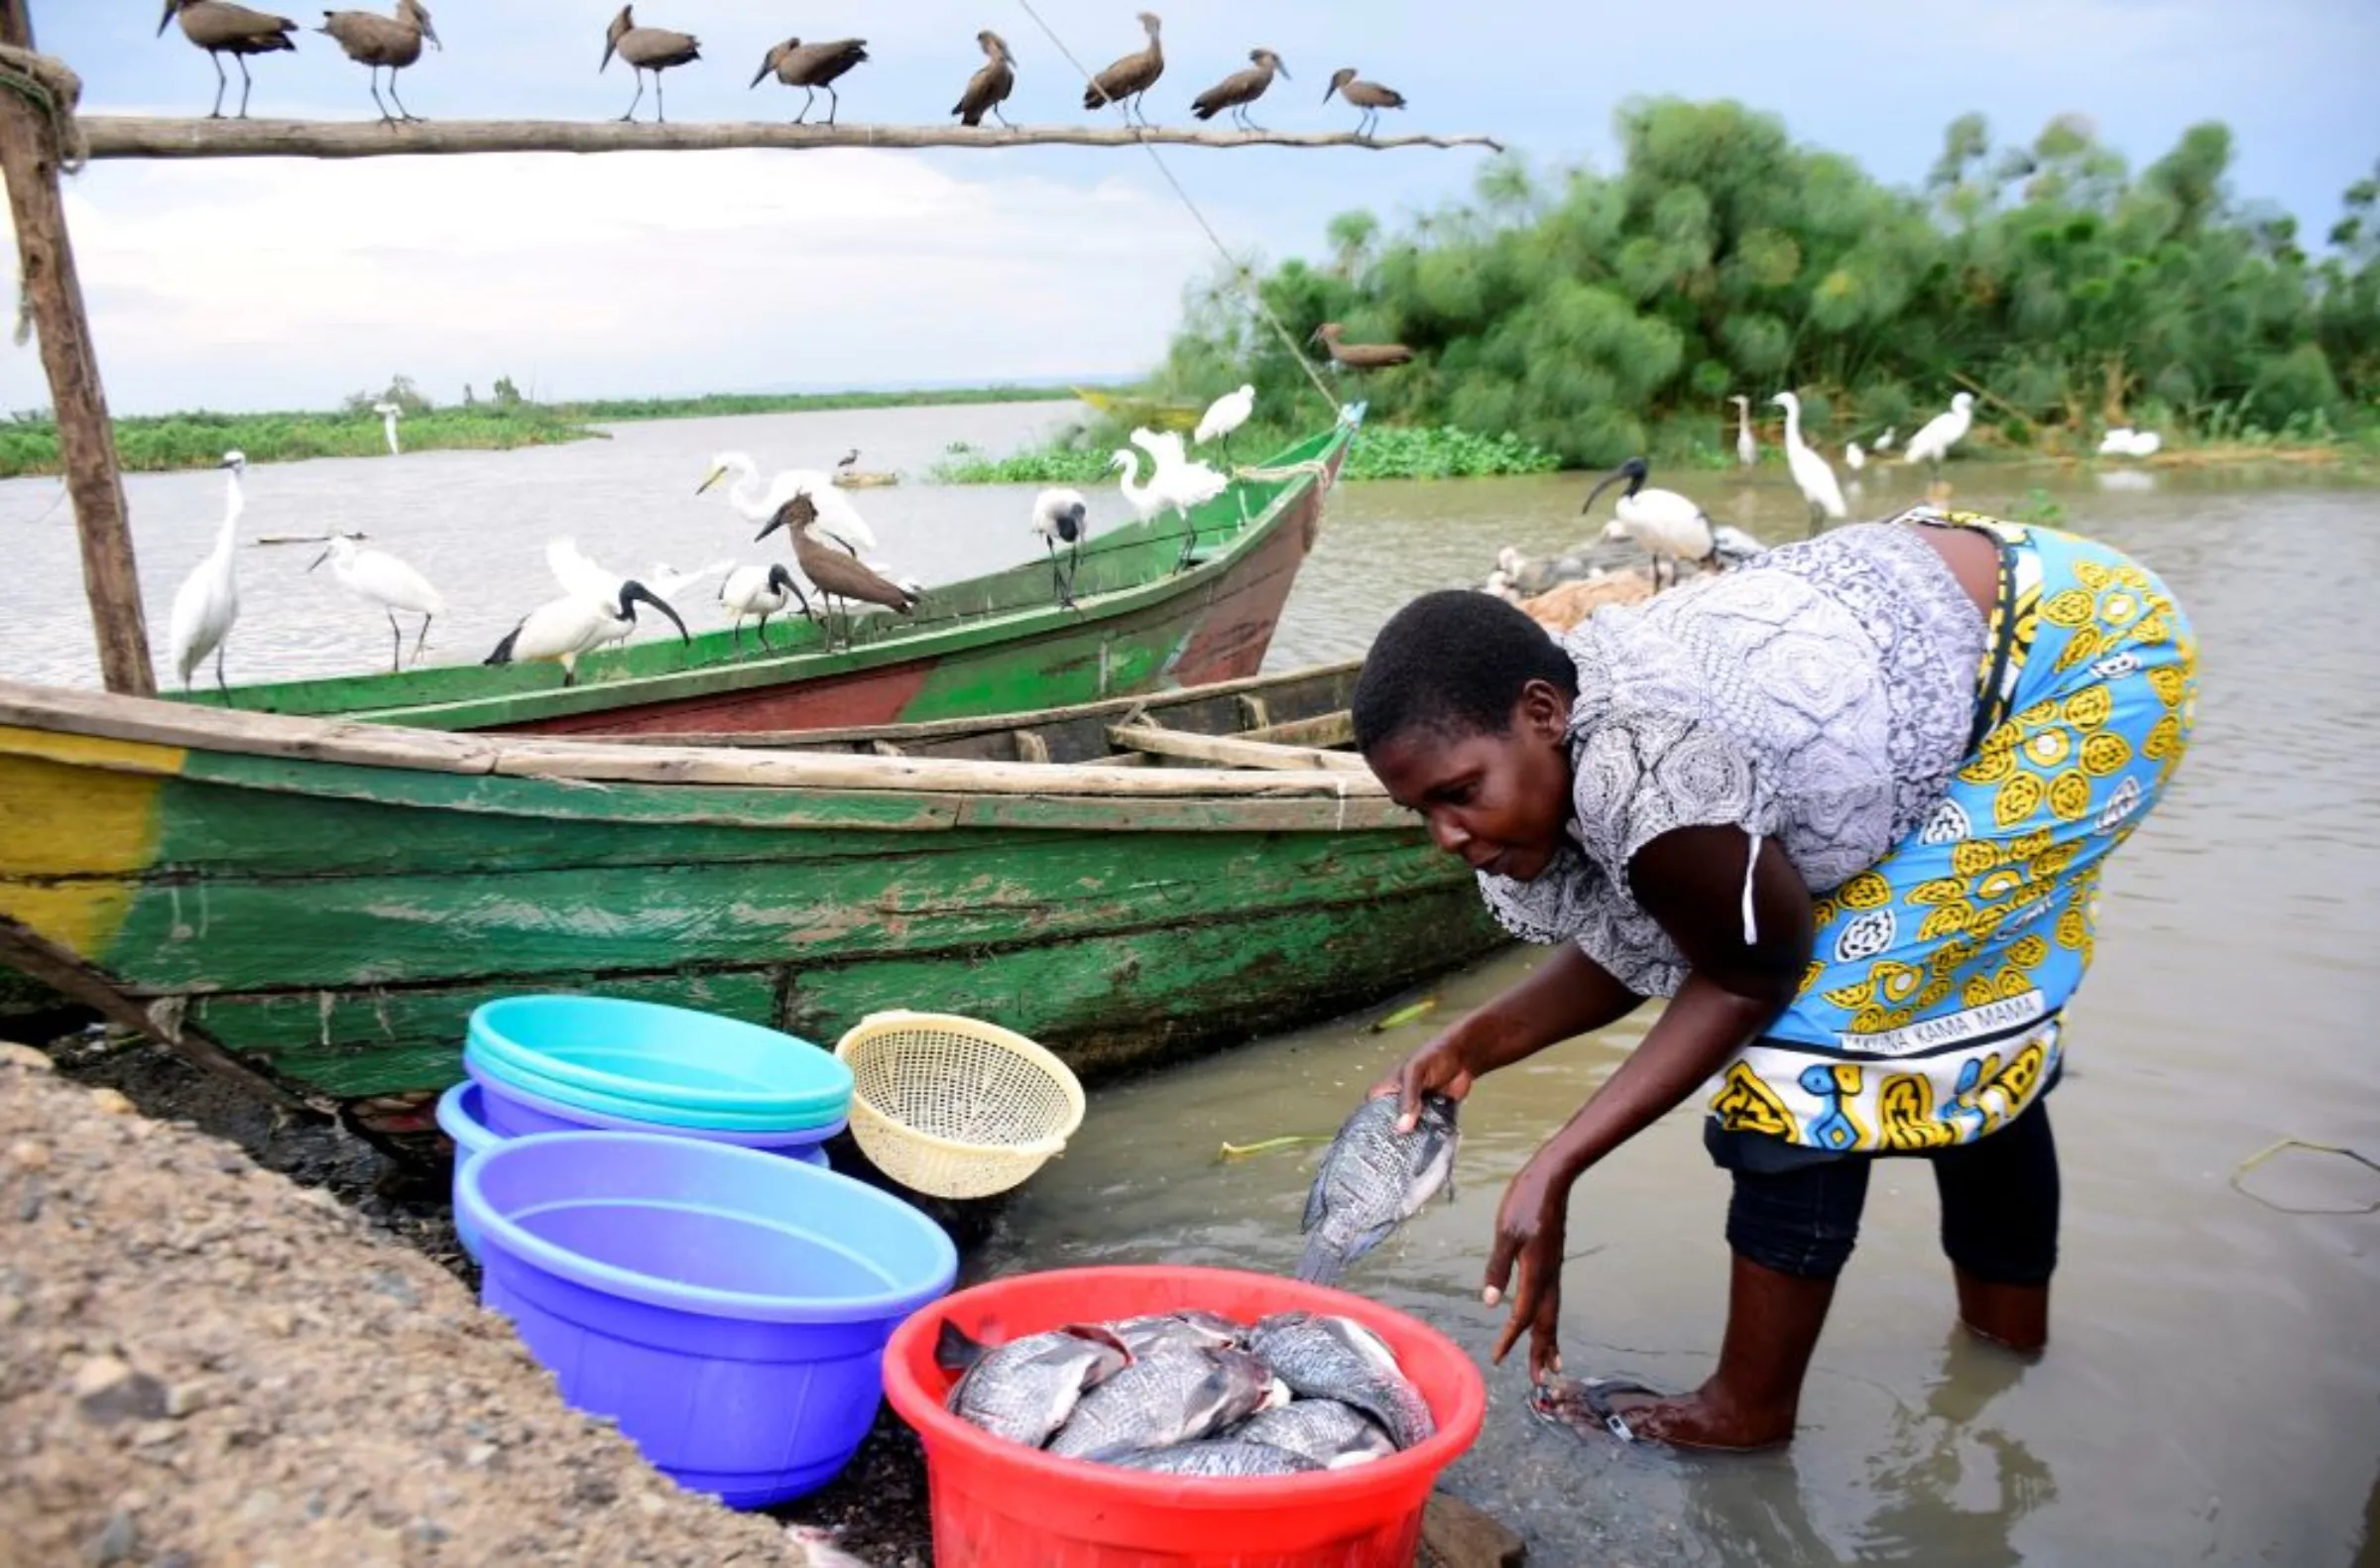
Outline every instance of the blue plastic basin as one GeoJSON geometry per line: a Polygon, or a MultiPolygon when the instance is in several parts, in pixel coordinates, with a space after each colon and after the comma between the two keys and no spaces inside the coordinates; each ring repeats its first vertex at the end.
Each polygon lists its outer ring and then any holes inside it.
{"type": "Polygon", "coordinates": [[[464,1064],[487,1085],[519,1088],[553,1104],[653,1125],[731,1132],[795,1132],[838,1124],[848,1117],[848,1100],[809,1111],[754,1113],[689,1109],[594,1089],[536,1071],[483,1049],[475,1038],[464,1050],[464,1064]]]}
{"type": "Polygon", "coordinates": [[[441,1097],[436,1108],[437,1125],[455,1144],[452,1201],[457,1238],[467,1255],[475,1260],[480,1256],[476,1229],[467,1224],[459,1202],[461,1173],[471,1159],[504,1140],[489,1128],[484,1119],[481,1088],[475,1083],[467,1081],[450,1087],[441,1097]]]}
{"type": "Polygon", "coordinates": [[[823,1166],[828,1162],[820,1145],[845,1129],[847,1118],[814,1128],[760,1133],[673,1126],[631,1117],[618,1117],[551,1100],[504,1078],[483,1060],[467,1054],[465,1063],[481,1121],[489,1131],[504,1139],[557,1132],[604,1131],[654,1133],[770,1151],[823,1166]]]}
{"type": "Polygon", "coordinates": [[[508,1316],[572,1406],[614,1418],[651,1461],[682,1485],[742,1508],[774,1505],[817,1489],[847,1464],[872,1424],[881,1399],[884,1344],[905,1315],[949,1290],[958,1262],[951,1242],[930,1220],[899,1200],[849,1178],[764,1152],[666,1136],[592,1131],[509,1140],[463,1165],[457,1207],[480,1234],[483,1304],[508,1316]]]}
{"type": "MultiPolygon", "coordinates": [[[[774,1118],[778,1128],[836,1119],[846,1113],[852,1090],[852,1073],[832,1053],[783,1032],[706,1014],[656,1004],[586,996],[541,995],[508,998],[481,1005],[470,1017],[467,1044],[502,1068],[517,1067],[546,1080],[654,1108],[774,1118]]],[[[595,1107],[619,1114],[616,1106],[595,1107]]]]}

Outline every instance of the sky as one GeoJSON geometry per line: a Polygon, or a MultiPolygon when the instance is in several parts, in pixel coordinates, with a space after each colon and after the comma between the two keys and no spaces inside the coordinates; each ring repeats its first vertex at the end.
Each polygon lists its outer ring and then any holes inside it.
{"type": "MultiPolygon", "coordinates": [[[[1217,264],[1215,248],[1140,150],[1053,149],[98,163],[68,182],[67,211],[111,404],[118,413],[321,407],[403,372],[440,403],[506,375],[544,399],[1128,377],[1161,358],[1185,287],[1217,264]]],[[[1273,129],[1341,128],[1353,112],[1319,100],[1333,68],[1350,63],[1412,100],[1386,131],[1489,132],[1543,166],[1613,163],[1612,110],[1631,95],[1729,96],[1782,115],[1795,140],[1847,153],[1885,181],[1917,185],[1958,113],[1983,111],[1997,140],[2026,140],[2055,114],[2082,111],[2138,168],[2166,151],[2190,122],[2219,117],[2235,131],[2234,193],[2292,209],[2318,237],[2337,214],[2337,194],[2380,157],[2380,0],[1883,0],[1424,6],[1401,0],[1203,0],[1172,11],[1152,119],[1182,125],[1191,95],[1268,46],[1290,69],[1256,112],[1273,129]]],[[[845,122],[939,123],[977,63],[976,30],[1002,31],[1019,62],[1012,119],[1080,122],[1079,78],[1019,1],[643,0],[638,20],[696,33],[706,57],[665,79],[673,120],[791,117],[800,94],[752,77],[769,46],[797,25],[812,40],[865,34],[873,59],[843,80],[845,122]]],[[[616,117],[634,89],[619,60],[597,73],[610,0],[438,0],[434,20],[445,46],[403,75],[405,102],[429,119],[616,117]]],[[[1392,220],[1464,194],[1487,155],[1474,151],[1170,150],[1166,161],[1228,246],[1273,258],[1318,252],[1330,216],[1361,205],[1392,220]]],[[[84,112],[204,114],[215,87],[210,63],[144,0],[31,0],[38,43],[81,73],[84,112]]],[[[310,31],[298,52],[253,61],[258,116],[370,117],[363,70],[310,31]]],[[[1057,37],[1094,69],[1139,44],[1130,9],[1093,0],[1032,0],[1057,37]]],[[[37,354],[29,345],[0,356],[0,410],[48,404],[37,354]]]]}

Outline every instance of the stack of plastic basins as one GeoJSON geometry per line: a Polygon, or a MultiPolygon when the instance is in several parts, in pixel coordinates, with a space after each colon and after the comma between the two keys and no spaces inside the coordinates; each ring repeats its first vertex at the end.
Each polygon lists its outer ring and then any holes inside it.
{"type": "MultiPolygon", "coordinates": [[[[468,1154],[512,1139],[553,1132],[603,1131],[652,1134],[745,1147],[825,1166],[822,1145],[846,1126],[854,1081],[848,1068],[826,1049],[780,1031],[678,1008],[624,1000],[568,995],[532,995],[489,1002],[472,1013],[463,1057],[469,1080],[450,1089],[439,1109],[440,1123],[457,1144],[457,1181],[468,1154]]],[[[476,1237],[466,1231],[462,1239],[476,1257],[476,1237]]]]}

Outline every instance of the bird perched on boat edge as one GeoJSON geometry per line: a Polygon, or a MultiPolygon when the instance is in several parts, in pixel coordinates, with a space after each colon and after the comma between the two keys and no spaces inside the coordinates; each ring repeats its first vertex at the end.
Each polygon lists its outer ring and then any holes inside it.
{"type": "Polygon", "coordinates": [[[185,691],[189,690],[192,671],[212,654],[220,691],[230,702],[224,672],[224,645],[240,611],[235,561],[236,527],[244,511],[244,495],[240,481],[246,465],[245,453],[235,449],[226,452],[218,467],[226,472],[225,508],[213,547],[179,586],[172,603],[169,639],[170,651],[185,691]]]}
{"type": "Polygon", "coordinates": [[[432,618],[445,612],[443,597],[416,569],[385,550],[361,547],[362,535],[336,534],[306,570],[310,572],[330,560],[334,578],[343,589],[385,610],[392,632],[392,673],[403,668],[402,632],[396,616],[399,610],[422,616],[414,660],[418,663],[432,618]]]}
{"type": "Polygon", "coordinates": [[[1074,608],[1073,583],[1081,547],[1089,533],[1087,502],[1080,492],[1070,488],[1051,488],[1042,490],[1035,499],[1031,517],[1031,531],[1043,538],[1050,556],[1057,602],[1066,608],[1074,608]],[[1057,560],[1057,546],[1062,543],[1068,547],[1067,563],[1062,575],[1057,560]]]}

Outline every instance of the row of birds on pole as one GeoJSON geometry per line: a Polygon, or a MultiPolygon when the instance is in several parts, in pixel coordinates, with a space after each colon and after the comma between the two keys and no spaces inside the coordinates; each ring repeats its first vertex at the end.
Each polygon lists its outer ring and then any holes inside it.
{"type": "MultiPolygon", "coordinates": [[[[368,88],[384,123],[417,122],[397,95],[396,73],[418,62],[424,45],[444,49],[421,0],[396,0],[393,15],[361,10],[327,11],[318,32],[333,38],[350,60],[368,66],[368,88]],[[394,114],[381,98],[379,77],[385,68],[394,114]]],[[[252,82],[247,62],[253,57],[296,50],[297,21],[222,0],[166,0],[158,35],[178,19],[186,41],[209,55],[219,82],[209,118],[221,118],[228,81],[221,59],[231,56],[243,79],[237,117],[246,118],[252,82]]],[[[770,46],[750,85],[756,88],[770,78],[806,94],[793,123],[804,123],[822,89],[830,100],[824,124],[834,126],[839,109],[838,80],[871,58],[864,38],[809,41],[794,36],[770,46]]],[[[636,91],[622,121],[634,120],[651,73],[657,121],[666,120],[660,73],[701,60],[701,42],[689,32],[638,24],[632,5],[623,5],[607,27],[599,73],[617,58],[630,67],[636,91]]],[[[1145,44],[1092,76],[1081,96],[1086,111],[1120,106],[1128,120],[1147,125],[1142,99],[1166,70],[1159,16],[1140,12],[1145,44]]],[[[1190,113],[1203,123],[1225,113],[1240,128],[1260,132],[1248,110],[1289,71],[1272,50],[1250,50],[1250,62],[1195,96],[1190,113]]],[[[975,38],[986,60],[968,80],[950,113],[966,126],[980,126],[987,114],[1006,127],[1012,125],[1002,110],[1016,88],[1016,59],[1000,34],[984,29],[975,38]]],[[[1337,96],[1359,111],[1358,137],[1369,137],[1381,111],[1406,107],[1403,95],[1345,67],[1334,73],[1322,101],[1337,96]]]]}
{"type": "MultiPolygon", "coordinates": [[[[613,571],[587,557],[569,538],[548,542],[546,563],[562,591],[525,616],[486,659],[487,663],[558,662],[569,684],[580,657],[629,638],[638,628],[638,606],[650,607],[691,638],[672,600],[713,575],[721,579],[717,602],[733,619],[733,647],[741,653],[743,624],[753,618],[761,651],[771,650],[767,623],[789,607],[824,626],[831,651],[838,604],[844,644],[850,646],[854,608],[868,604],[907,616],[925,595],[923,585],[867,554],[881,548],[876,532],[827,471],[783,469],[766,481],[749,453],[717,453],[695,493],[700,496],[732,476],[726,498],[734,511],[759,527],[754,543],[784,533],[794,560],[753,565],[722,558],[690,573],[659,563],[641,578],[613,571]]],[[[240,614],[236,532],[245,511],[245,455],[235,449],[223,456],[227,500],[212,548],[176,590],[169,625],[170,654],[184,689],[211,659],[218,687],[229,701],[224,663],[227,642],[240,614]]],[[[1230,489],[1230,475],[1190,454],[1181,434],[1136,428],[1111,458],[1125,506],[1140,521],[1179,518],[1183,543],[1176,570],[1192,562],[1198,534],[1192,512],[1230,489]]],[[[406,630],[398,617],[420,616],[412,657],[420,661],[432,621],[447,612],[445,598],[418,569],[354,534],[332,534],[307,570],[328,564],[337,585],[381,610],[389,623],[392,672],[404,668],[406,630]]],[[[1090,501],[1073,488],[1049,488],[1034,496],[1028,530],[1046,545],[1056,602],[1075,609],[1074,579],[1091,533],[1090,501]]],[[[1246,384],[1208,407],[1189,442],[1224,445],[1253,416],[1254,390],[1246,384]]],[[[398,451],[394,405],[381,406],[392,451],[398,451]]]]}

